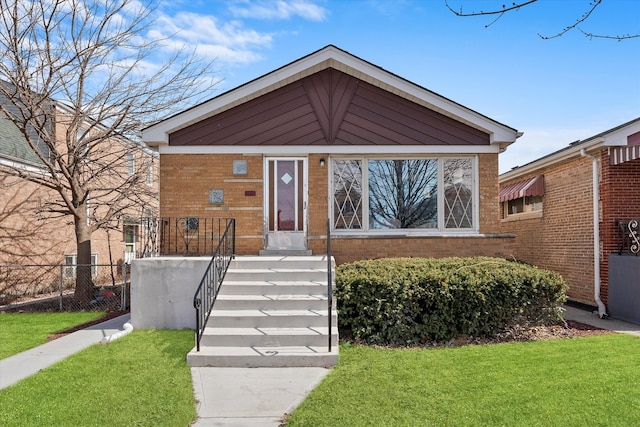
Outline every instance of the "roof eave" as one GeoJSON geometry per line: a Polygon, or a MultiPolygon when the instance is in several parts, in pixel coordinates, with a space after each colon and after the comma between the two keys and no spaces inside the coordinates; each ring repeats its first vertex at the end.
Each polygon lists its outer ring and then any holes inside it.
{"type": "Polygon", "coordinates": [[[542,168],[550,167],[550,166],[564,162],[575,157],[581,157],[581,150],[583,149],[587,152],[596,150],[604,146],[604,139],[601,137],[588,140],[572,145],[526,164],[515,168],[498,176],[500,182],[508,181],[531,173],[536,172],[542,168]]]}
{"type": "Polygon", "coordinates": [[[378,86],[398,95],[419,103],[431,109],[489,134],[491,144],[496,144],[504,148],[515,141],[521,134],[516,130],[409,81],[348,53],[334,46],[330,45],[326,47],[245,84],[222,94],[212,99],[148,127],[142,131],[142,139],[149,147],[157,147],[168,144],[169,134],[219,113],[229,108],[257,97],[304,77],[331,67],[378,86]]]}

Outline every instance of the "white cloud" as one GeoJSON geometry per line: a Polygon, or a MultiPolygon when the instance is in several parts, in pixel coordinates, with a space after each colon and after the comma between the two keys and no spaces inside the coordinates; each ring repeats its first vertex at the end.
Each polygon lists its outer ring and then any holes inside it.
{"type": "Polygon", "coordinates": [[[186,49],[193,49],[202,57],[216,60],[226,65],[247,64],[261,59],[258,49],[271,47],[273,35],[266,33],[261,33],[255,30],[244,28],[242,23],[238,21],[221,22],[214,16],[185,12],[181,12],[173,16],[163,14],[157,19],[155,28],[147,35],[154,39],[162,38],[166,40],[164,44],[168,49],[174,51],[186,49]]]}
{"type": "Polygon", "coordinates": [[[237,17],[243,18],[264,19],[276,19],[285,20],[297,16],[307,20],[318,21],[324,20],[328,13],[326,9],[310,1],[304,0],[280,0],[276,1],[270,0],[260,0],[262,1],[242,2],[235,3],[228,8],[237,17]]]}
{"type": "Polygon", "coordinates": [[[171,8],[158,9],[155,21],[152,28],[146,35],[149,40],[163,40],[164,54],[168,57],[177,52],[192,51],[205,60],[215,60],[217,67],[229,73],[231,68],[258,62],[264,59],[262,52],[271,48],[277,33],[262,31],[256,27],[248,27],[245,21],[252,19],[284,19],[301,18],[305,20],[321,21],[327,16],[328,10],[317,4],[317,0],[235,0],[224,7],[235,17],[231,20],[198,11],[182,11],[171,8]],[[168,12],[173,9],[175,13],[168,12]]]}
{"type": "Polygon", "coordinates": [[[529,128],[524,130],[524,135],[516,140],[516,142],[509,146],[505,152],[500,154],[499,159],[499,167],[500,173],[505,173],[515,167],[522,166],[533,161],[562,149],[568,147],[570,143],[580,140],[585,140],[606,130],[608,128],[599,128],[586,127],[582,128],[549,128],[543,129],[529,128]]]}

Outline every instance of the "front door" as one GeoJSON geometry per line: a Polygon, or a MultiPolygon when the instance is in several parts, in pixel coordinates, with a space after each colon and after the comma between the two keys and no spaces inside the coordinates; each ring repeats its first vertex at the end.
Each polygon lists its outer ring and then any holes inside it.
{"type": "Polygon", "coordinates": [[[306,249],[306,221],[307,192],[306,177],[306,158],[267,158],[265,170],[265,214],[266,250],[306,249]]]}

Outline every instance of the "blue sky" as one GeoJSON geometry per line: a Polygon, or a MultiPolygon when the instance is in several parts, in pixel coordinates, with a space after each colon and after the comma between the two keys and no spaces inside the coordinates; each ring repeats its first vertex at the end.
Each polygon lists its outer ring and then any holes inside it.
{"type": "MultiPolygon", "coordinates": [[[[332,44],[376,65],[525,133],[500,158],[500,171],[504,172],[564,147],[575,140],[587,138],[640,116],[640,37],[619,41],[588,38],[575,29],[553,40],[542,40],[538,34],[553,35],[572,24],[590,9],[590,0],[543,0],[505,15],[487,27],[494,20],[491,16],[457,17],[448,10],[444,0],[328,0],[211,1],[176,0],[159,2],[157,31],[193,46],[205,57],[214,59],[220,80],[211,97],[265,74],[327,45],[332,44]]],[[[581,26],[584,31],[606,35],[640,34],[640,0],[604,0],[581,26]]],[[[453,8],[469,12],[499,8],[505,1],[483,0],[448,0],[453,8]]]]}

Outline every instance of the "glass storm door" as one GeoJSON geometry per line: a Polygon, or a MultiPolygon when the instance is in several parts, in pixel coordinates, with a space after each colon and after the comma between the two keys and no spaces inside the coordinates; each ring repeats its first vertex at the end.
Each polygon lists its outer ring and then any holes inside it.
{"type": "Polygon", "coordinates": [[[306,196],[306,158],[279,158],[277,159],[267,159],[266,163],[265,214],[266,236],[266,249],[276,250],[297,249],[306,249],[306,207],[307,203],[306,196]]]}

